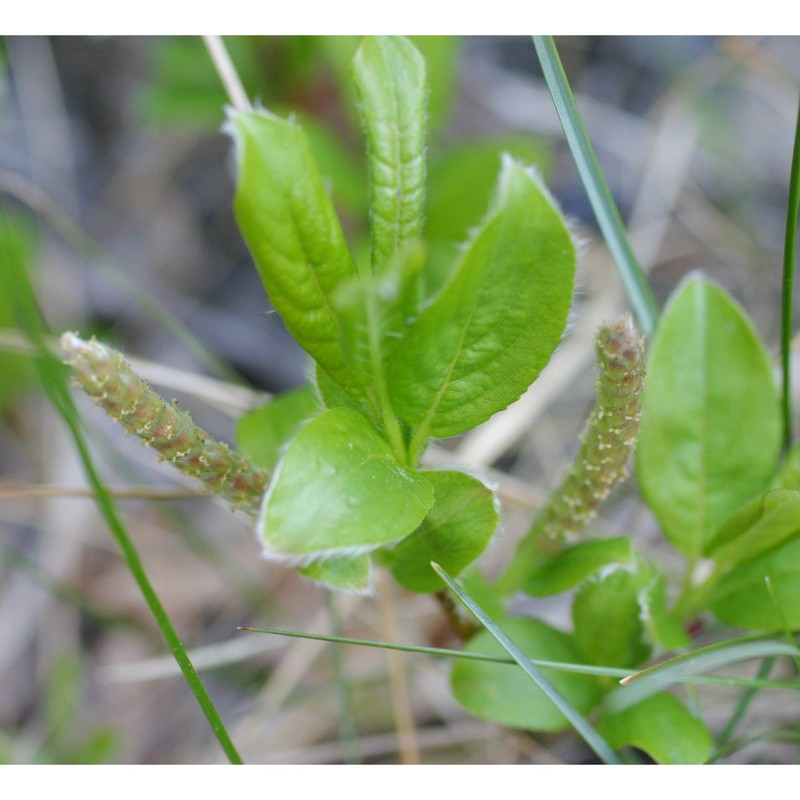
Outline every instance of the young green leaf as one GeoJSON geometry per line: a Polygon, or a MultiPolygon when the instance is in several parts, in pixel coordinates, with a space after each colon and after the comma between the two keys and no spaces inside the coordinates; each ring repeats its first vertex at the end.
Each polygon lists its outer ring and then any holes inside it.
{"type": "MultiPolygon", "coordinates": [[[[569,727],[569,723],[563,715],[522,670],[488,662],[460,661],[453,666],[451,684],[455,698],[466,710],[482,718],[510,727],[536,731],[557,731],[569,727]]],[[[500,627],[520,648],[529,658],[580,663],[581,658],[575,643],[568,635],[532,618],[501,619],[500,627]]],[[[557,672],[544,668],[540,671],[550,682],[555,690],[578,711],[584,713],[591,709],[600,697],[599,685],[593,677],[557,672]]],[[[488,631],[482,630],[465,645],[465,651],[500,655],[506,652],[488,631]]]]}
{"type": "Polygon", "coordinates": [[[312,563],[300,569],[300,574],[316,582],[333,589],[356,592],[367,592],[371,587],[371,561],[369,555],[359,555],[348,557],[336,557],[312,563]]]}
{"type": "Polygon", "coordinates": [[[460,57],[464,42],[463,37],[453,36],[415,35],[409,38],[422,56],[426,65],[427,81],[429,88],[427,123],[429,133],[435,134],[450,121],[450,110],[457,95],[460,57]]]}
{"type": "Polygon", "coordinates": [[[426,249],[419,240],[406,241],[390,259],[382,274],[358,276],[345,281],[334,294],[333,304],[341,323],[341,341],[348,367],[378,421],[386,422],[389,416],[393,417],[386,386],[386,359],[404,332],[409,322],[418,315],[420,303],[420,279],[426,260],[426,249]]]}
{"type": "Polygon", "coordinates": [[[427,91],[424,60],[412,43],[403,37],[367,37],[360,46],[353,61],[353,75],[362,122],[366,135],[370,177],[370,211],[372,242],[372,264],[374,272],[381,272],[403,242],[420,236],[422,231],[425,191],[425,146],[427,91]]]}
{"type": "Polygon", "coordinates": [[[673,695],[662,692],[620,712],[603,714],[597,722],[598,731],[614,749],[629,746],[635,747],[647,753],[660,764],[701,764],[706,762],[710,754],[712,743],[711,736],[703,723],[691,714],[685,706],[673,695]]]}
{"type": "Polygon", "coordinates": [[[545,147],[534,139],[529,132],[522,134],[459,142],[449,146],[430,166],[425,228],[426,239],[463,242],[470,230],[481,223],[487,212],[503,154],[507,153],[522,163],[535,165],[540,170],[548,166],[549,154],[545,147]]]}
{"type": "Polygon", "coordinates": [[[433,502],[433,489],[425,477],[398,465],[389,445],[362,414],[345,408],[337,408],[328,411],[305,425],[293,440],[279,463],[263,504],[257,527],[268,556],[308,562],[329,556],[364,553],[408,535],[421,523],[433,502]]]}
{"type": "Polygon", "coordinates": [[[794,490],[800,490],[800,443],[789,449],[776,475],[772,485],[776,488],[784,488],[794,490]]]}
{"type": "Polygon", "coordinates": [[[418,529],[393,547],[380,551],[380,558],[390,569],[396,580],[407,589],[421,593],[441,591],[445,585],[429,565],[433,560],[452,575],[457,575],[482,553],[498,526],[499,515],[493,492],[477,479],[465,473],[456,471],[427,471],[423,473],[434,489],[435,502],[418,529]]]}
{"type": "Polygon", "coordinates": [[[794,539],[781,547],[741,565],[723,577],[716,586],[710,600],[710,607],[717,619],[726,624],[753,630],[782,630],[786,626],[792,629],[800,628],[800,540],[794,539]]]}
{"type": "Polygon", "coordinates": [[[767,492],[749,503],[721,528],[706,548],[706,554],[715,560],[719,568],[728,569],[752,560],[759,556],[777,548],[800,533],[800,492],[781,489],[776,489],[767,492]]]}
{"type": "Polygon", "coordinates": [[[477,425],[515,401],[533,381],[550,358],[563,331],[571,301],[575,263],[575,249],[562,218],[538,180],[521,165],[509,159],[504,163],[494,207],[464,254],[449,282],[409,329],[389,361],[389,391],[396,413],[418,431],[412,450],[419,450],[429,437],[451,437],[477,425]]]}
{"type": "Polygon", "coordinates": [[[236,438],[239,450],[256,465],[274,471],[283,449],[299,430],[304,423],[318,415],[321,411],[320,402],[312,386],[306,386],[287,393],[243,415],[236,424],[236,438]]]}
{"type": "Polygon", "coordinates": [[[678,650],[688,648],[691,642],[690,638],[681,626],[669,613],[667,609],[667,587],[666,578],[663,573],[656,573],[641,589],[638,596],[642,619],[649,639],[654,645],[665,650],[678,650]]]}
{"type": "Polygon", "coordinates": [[[297,341],[336,381],[350,389],[351,379],[346,369],[340,342],[340,323],[331,304],[331,295],[344,280],[357,273],[330,199],[327,194],[303,130],[294,122],[281,119],[265,111],[249,112],[235,111],[230,114],[228,127],[234,136],[239,164],[235,208],[237,221],[254,259],[272,303],[297,341]]]}
{"type": "Polygon", "coordinates": [[[573,588],[606,566],[613,564],[634,564],[634,550],[631,540],[627,537],[617,537],[609,539],[585,541],[560,552],[549,558],[543,558],[530,573],[526,582],[520,586],[521,590],[533,596],[543,596],[560,593],[573,588]]]}
{"type": "Polygon", "coordinates": [[[643,640],[644,629],[640,616],[638,593],[641,581],[638,576],[623,568],[613,568],[591,579],[582,585],[575,597],[572,612],[574,627],[574,638],[585,660],[593,664],[624,667],[639,664],[649,655],[649,648],[643,640]]]}
{"type": "Polygon", "coordinates": [[[698,277],[685,281],[672,299],[659,324],[650,352],[647,383],[642,398],[642,411],[637,464],[638,479],[644,496],[675,548],[696,559],[721,523],[736,509],[766,487],[775,470],[781,436],[778,396],[769,358],[744,312],[719,288],[698,277]]]}

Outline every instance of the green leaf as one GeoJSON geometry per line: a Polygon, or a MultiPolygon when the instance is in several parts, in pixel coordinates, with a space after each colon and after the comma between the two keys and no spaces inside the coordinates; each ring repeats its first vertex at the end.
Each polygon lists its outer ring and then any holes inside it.
{"type": "Polygon", "coordinates": [[[288,392],[260,407],[249,411],[240,418],[236,426],[236,438],[238,449],[256,465],[270,470],[274,470],[283,449],[299,430],[303,424],[319,414],[321,409],[319,400],[312,386],[307,386],[288,392]]]}
{"type": "Polygon", "coordinates": [[[504,165],[494,207],[463,256],[446,286],[409,329],[389,362],[389,390],[396,413],[417,430],[417,446],[430,437],[449,437],[468,430],[514,402],[538,375],[551,356],[563,331],[571,301],[575,261],[574,246],[560,214],[534,176],[519,164],[509,159],[504,165]]]}
{"type": "Polygon", "coordinates": [[[717,619],[726,624],[754,630],[783,630],[785,626],[794,629],[800,627],[800,540],[794,539],[783,546],[738,567],[723,577],[716,586],[710,600],[710,607],[717,619]]]}
{"type": "Polygon", "coordinates": [[[336,557],[312,563],[300,569],[300,574],[316,582],[335,589],[358,592],[367,592],[371,586],[371,561],[369,555],[359,555],[351,557],[336,557]]]}
{"type": "Polygon", "coordinates": [[[491,619],[500,619],[505,616],[505,612],[503,599],[495,592],[494,588],[483,573],[475,565],[471,565],[459,576],[459,580],[464,589],[469,595],[485,612],[491,619]]]}
{"type": "Polygon", "coordinates": [[[548,164],[548,151],[529,134],[523,134],[449,144],[446,151],[431,163],[425,225],[425,239],[444,240],[463,242],[470,230],[481,223],[487,212],[504,152],[523,163],[534,164],[540,169],[548,164]]]}
{"type": "Polygon", "coordinates": [[[498,526],[499,514],[493,492],[476,478],[459,471],[428,471],[423,473],[434,488],[435,501],[419,528],[392,548],[381,551],[380,556],[400,585],[414,592],[431,593],[443,590],[444,584],[429,564],[433,560],[452,575],[457,575],[482,553],[498,526]]]}
{"type": "Polygon", "coordinates": [[[704,764],[710,755],[712,743],[711,736],[703,723],[691,714],[677,698],[668,693],[659,693],[623,711],[613,714],[603,714],[598,721],[598,732],[615,748],[631,746],[644,751],[660,764],[704,764]]]}
{"type": "Polygon", "coordinates": [[[639,592],[639,601],[641,613],[641,618],[651,641],[657,646],[666,650],[677,650],[689,647],[691,643],[691,639],[677,621],[667,611],[667,584],[665,575],[657,572],[639,592]]]}
{"type": "Polygon", "coordinates": [[[411,42],[402,37],[367,37],[360,46],[353,61],[353,74],[362,122],[366,135],[370,177],[370,209],[373,271],[380,272],[403,242],[421,236],[425,195],[425,146],[427,91],[424,60],[411,42]]]}
{"type": "Polygon", "coordinates": [[[377,392],[375,383],[385,384],[385,359],[403,334],[408,323],[418,315],[420,303],[420,278],[426,263],[426,249],[418,239],[406,242],[390,259],[383,274],[358,276],[345,281],[334,294],[333,303],[342,325],[341,341],[350,371],[368,394],[377,392]]]}
{"type": "MultiPolygon", "coordinates": [[[[329,409],[343,407],[369,416],[372,412],[364,398],[359,398],[347,390],[333,378],[329,375],[317,364],[315,371],[315,381],[318,394],[323,405],[329,409]]],[[[358,392],[358,383],[354,380],[353,385],[358,392]]]]}
{"type": "MultiPolygon", "coordinates": [[[[136,94],[135,109],[145,122],[171,128],[216,130],[221,121],[226,100],[225,92],[201,37],[183,36],[161,36],[153,40],[149,60],[149,80],[136,94]]],[[[254,37],[230,36],[225,38],[225,45],[248,96],[261,96],[259,81],[259,61],[254,37]]]]}
{"type": "MultiPolygon", "coordinates": [[[[451,685],[456,700],[468,711],[482,718],[510,727],[536,731],[556,731],[565,729],[570,725],[564,716],[522,670],[487,662],[460,661],[454,665],[451,676],[451,685]]],[[[535,619],[514,618],[502,620],[500,626],[528,657],[555,661],[580,662],[581,658],[577,647],[571,637],[535,619]]],[[[580,712],[588,712],[598,700],[600,693],[598,683],[591,677],[554,671],[543,667],[541,671],[560,695],[580,712]]],[[[472,638],[464,648],[469,652],[480,652],[498,656],[506,652],[490,633],[484,630],[472,638]]]]}
{"type": "Polygon", "coordinates": [[[640,615],[638,596],[641,580],[638,576],[623,568],[618,567],[602,573],[586,582],[578,591],[573,603],[574,638],[585,660],[593,664],[620,667],[634,666],[644,660],[649,654],[649,648],[643,640],[644,628],[640,615]]]}
{"type": "Polygon", "coordinates": [[[427,119],[429,135],[434,136],[441,133],[440,129],[447,124],[452,106],[458,92],[457,84],[461,52],[463,44],[462,37],[452,36],[417,35],[409,37],[422,56],[426,65],[429,88],[428,109],[427,119]]]}
{"type": "MultiPolygon", "coordinates": [[[[0,290],[0,328],[14,328],[17,324],[17,298],[10,280],[10,263],[19,263],[20,268],[29,269],[34,265],[36,253],[36,241],[33,229],[23,220],[0,209],[0,290]]],[[[35,371],[28,357],[0,351],[0,410],[4,407],[14,396],[35,380],[35,371]]]]}
{"type": "Polygon", "coordinates": [[[720,524],[745,502],[765,489],[775,470],[781,437],[778,397],[770,361],[754,329],[739,306],[719,288],[697,276],[682,283],[662,317],[651,347],[646,385],[642,396],[637,471],[642,493],[674,546],[690,557],[698,557],[720,524]]]}
{"type": "Polygon", "coordinates": [[[729,568],[737,566],[775,549],[800,533],[800,492],[781,489],[776,489],[767,492],[749,503],[720,529],[706,549],[706,554],[713,558],[720,568],[729,568]]]}
{"type": "Polygon", "coordinates": [[[324,413],[304,426],[293,440],[279,463],[265,498],[257,528],[267,555],[282,558],[311,560],[332,555],[354,555],[400,539],[413,531],[422,521],[433,502],[433,488],[421,474],[401,468],[395,460],[390,447],[363,415],[345,408],[335,408],[324,413]]]}
{"type": "Polygon", "coordinates": [[[800,444],[796,444],[787,453],[772,485],[776,488],[782,488],[800,491],[800,444]]]}
{"type": "Polygon", "coordinates": [[[249,112],[230,112],[228,127],[234,134],[239,165],[235,206],[236,218],[272,302],[295,339],[334,379],[348,388],[351,382],[345,366],[340,341],[340,324],[330,299],[337,286],[357,273],[339,223],[318,171],[306,136],[298,124],[277,118],[265,111],[249,112]]]}
{"type": "Polygon", "coordinates": [[[570,547],[539,563],[531,572],[526,582],[519,587],[528,594],[535,596],[546,596],[566,591],[573,588],[604,567],[613,564],[634,564],[634,552],[631,540],[627,536],[608,539],[586,541],[570,547]]]}
{"type": "MultiPolygon", "coordinates": [[[[368,205],[365,169],[356,153],[347,147],[340,134],[330,125],[325,123],[320,117],[306,113],[293,111],[307,137],[319,172],[322,177],[337,211],[356,220],[367,217],[368,205]]],[[[344,227],[349,229],[345,221],[344,227]]]]}

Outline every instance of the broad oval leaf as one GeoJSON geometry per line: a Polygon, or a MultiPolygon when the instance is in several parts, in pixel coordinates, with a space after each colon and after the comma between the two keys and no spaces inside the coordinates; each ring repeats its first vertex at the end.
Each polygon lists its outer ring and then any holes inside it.
{"type": "Polygon", "coordinates": [[[750,502],[720,529],[706,549],[706,554],[711,556],[719,567],[728,569],[752,560],[774,549],[800,534],[800,491],[774,489],[750,502]]]}
{"type": "Polygon", "coordinates": [[[398,465],[388,444],[362,414],[345,408],[335,408],[324,413],[304,426],[293,440],[279,463],[263,503],[257,529],[264,543],[266,555],[277,558],[311,561],[330,556],[364,553],[405,536],[418,527],[433,503],[433,489],[425,477],[398,465]]]}
{"type": "Polygon", "coordinates": [[[719,525],[745,502],[765,489],[775,470],[780,444],[780,418],[777,391],[769,358],[743,310],[719,288],[697,276],[682,283],[662,317],[650,350],[647,381],[642,397],[637,469],[638,479],[645,498],[674,547],[691,557],[699,556],[719,525]]]}
{"type": "Polygon", "coordinates": [[[677,620],[670,615],[667,609],[667,588],[666,575],[657,571],[639,591],[639,602],[641,613],[641,618],[647,632],[649,640],[658,647],[665,650],[678,650],[688,648],[691,644],[691,639],[677,620]]]}
{"type": "Polygon", "coordinates": [[[532,596],[543,596],[560,593],[573,588],[606,566],[613,564],[633,564],[635,556],[632,541],[627,537],[617,537],[608,539],[589,540],[570,547],[543,561],[538,561],[525,581],[519,588],[532,596]]]}
{"type": "Polygon", "coordinates": [[[368,592],[371,588],[372,578],[371,559],[367,554],[348,557],[336,557],[314,562],[300,569],[300,574],[313,581],[333,589],[361,593],[368,592]]]}
{"type": "Polygon", "coordinates": [[[238,223],[272,303],[297,341],[333,378],[346,387],[350,384],[340,343],[340,326],[330,297],[340,282],[357,273],[341,227],[314,160],[308,140],[300,126],[263,111],[230,113],[228,129],[233,134],[238,158],[238,180],[234,206],[238,223]]]}
{"type": "Polygon", "coordinates": [[[718,619],[725,624],[753,630],[783,630],[787,627],[793,629],[800,627],[800,539],[795,539],[778,548],[736,568],[723,577],[716,586],[710,601],[711,610],[718,619]]]}
{"type": "Polygon", "coordinates": [[[617,567],[597,575],[582,585],[575,596],[572,612],[574,627],[574,638],[585,660],[592,664],[619,667],[633,667],[649,656],[650,649],[644,641],[644,631],[638,597],[641,581],[638,576],[622,567],[617,567]]]}
{"type": "Polygon", "coordinates": [[[425,147],[427,92],[425,62],[412,43],[404,37],[366,37],[353,59],[353,75],[362,122],[366,134],[370,181],[370,211],[373,271],[381,272],[402,243],[421,235],[425,194],[425,147]]]}
{"type": "MultiPolygon", "coordinates": [[[[557,731],[569,727],[569,723],[563,715],[522,670],[513,666],[474,661],[460,661],[454,665],[451,675],[451,685],[456,700],[468,711],[482,718],[510,727],[536,731],[557,731]]],[[[501,619],[499,626],[530,658],[562,662],[583,663],[574,641],[568,635],[532,618],[501,619]]],[[[542,667],[541,672],[558,692],[580,713],[588,712],[600,697],[599,685],[594,677],[563,672],[542,667]]],[[[470,639],[465,650],[493,655],[505,655],[505,650],[488,631],[483,630],[470,639]]]]}
{"type": "Polygon", "coordinates": [[[280,396],[269,402],[244,414],[238,421],[236,427],[236,438],[238,449],[256,465],[273,471],[284,448],[306,422],[319,414],[321,410],[320,401],[312,386],[305,386],[280,396]]]}
{"type": "Polygon", "coordinates": [[[451,437],[481,423],[519,398],[548,362],[563,332],[571,301],[575,264],[575,248],[560,214],[536,178],[520,164],[506,158],[493,207],[443,289],[409,329],[388,363],[389,389],[395,412],[418,431],[418,439],[451,437]]]}
{"type": "Polygon", "coordinates": [[[442,470],[423,473],[433,487],[435,497],[434,504],[417,530],[393,547],[380,552],[380,558],[390,569],[395,579],[404,587],[414,592],[431,593],[443,590],[444,584],[431,567],[429,562],[434,561],[452,575],[456,576],[482,553],[498,526],[499,513],[493,492],[478,479],[463,472],[442,470]]]}
{"type": "Polygon", "coordinates": [[[597,722],[598,731],[613,748],[633,746],[647,753],[660,764],[704,764],[710,755],[712,741],[709,732],[703,723],[698,719],[673,695],[664,692],[652,696],[637,704],[617,713],[604,713],[597,722]]]}

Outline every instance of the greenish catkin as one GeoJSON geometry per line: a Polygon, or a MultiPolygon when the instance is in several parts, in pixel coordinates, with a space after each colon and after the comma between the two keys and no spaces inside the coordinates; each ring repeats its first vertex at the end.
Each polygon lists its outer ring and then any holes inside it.
{"type": "Polygon", "coordinates": [[[226,499],[233,507],[257,514],[270,477],[268,471],[256,467],[246,458],[195,425],[188,414],[152,391],[148,383],[136,375],[121,353],[93,339],[86,342],[73,333],[64,333],[60,342],[64,363],[70,366],[76,383],[98,405],[102,407],[128,431],[158,452],[162,460],[169,461],[182,472],[201,481],[205,489],[226,499]]]}
{"type": "Polygon", "coordinates": [[[597,383],[597,402],[581,436],[581,444],[572,466],[559,486],[536,516],[528,533],[521,542],[513,562],[498,584],[499,588],[510,591],[520,587],[537,554],[560,549],[561,543],[583,530],[595,515],[598,507],[616,485],[627,477],[629,459],[635,448],[639,424],[639,400],[645,376],[644,349],[643,339],[636,331],[628,315],[600,328],[596,338],[596,356],[599,372],[597,383]]]}

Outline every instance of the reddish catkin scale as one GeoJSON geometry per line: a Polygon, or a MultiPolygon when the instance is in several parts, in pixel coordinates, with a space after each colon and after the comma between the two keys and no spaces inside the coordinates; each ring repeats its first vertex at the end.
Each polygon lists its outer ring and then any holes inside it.
{"type": "Polygon", "coordinates": [[[148,383],[135,374],[121,353],[93,339],[86,341],[71,333],[64,333],[60,342],[64,362],[71,367],[76,384],[90,396],[95,404],[101,406],[128,431],[158,452],[161,460],[169,461],[183,473],[198,479],[209,492],[221,495],[234,507],[257,515],[270,476],[267,471],[253,466],[246,458],[195,425],[189,414],[180,410],[174,402],[168,403],[151,389],[148,383]]]}

